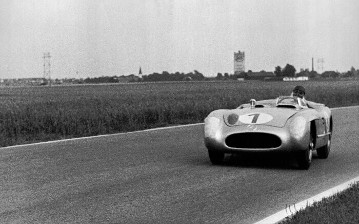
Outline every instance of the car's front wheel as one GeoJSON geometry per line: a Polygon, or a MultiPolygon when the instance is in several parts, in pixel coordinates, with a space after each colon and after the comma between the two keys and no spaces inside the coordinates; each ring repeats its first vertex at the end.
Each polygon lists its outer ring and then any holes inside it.
{"type": "Polygon", "coordinates": [[[306,150],[302,151],[299,152],[298,159],[298,164],[300,169],[308,170],[311,164],[312,160],[314,145],[314,139],[312,135],[310,135],[310,139],[308,148],[306,150]]]}
{"type": "Polygon", "coordinates": [[[224,153],[216,151],[208,150],[208,152],[210,160],[212,163],[213,164],[217,165],[222,163],[224,159],[224,153]]]}

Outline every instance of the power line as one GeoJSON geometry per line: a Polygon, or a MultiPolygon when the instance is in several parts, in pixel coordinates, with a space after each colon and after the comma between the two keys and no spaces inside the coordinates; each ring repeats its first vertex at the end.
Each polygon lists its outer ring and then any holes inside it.
{"type": "Polygon", "coordinates": [[[320,70],[323,74],[324,68],[324,58],[319,58],[318,60],[317,58],[317,62],[318,70],[320,70]]]}

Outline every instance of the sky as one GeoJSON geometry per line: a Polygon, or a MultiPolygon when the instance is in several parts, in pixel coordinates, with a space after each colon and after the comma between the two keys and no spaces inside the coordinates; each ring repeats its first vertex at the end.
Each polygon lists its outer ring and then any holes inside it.
{"type": "Polygon", "coordinates": [[[293,65],[298,71],[302,68],[311,69],[312,58],[314,58],[314,67],[318,72],[318,59],[324,59],[323,70],[348,71],[352,66],[359,70],[359,0],[353,0],[0,0],[0,79],[13,78],[43,77],[43,53],[50,52],[51,58],[51,78],[80,78],[106,76],[138,75],[140,66],[143,74],[166,71],[171,72],[190,72],[196,70],[207,76],[214,76],[219,72],[233,73],[233,52],[245,51],[245,69],[255,71],[274,71],[276,66],[293,65]]]}

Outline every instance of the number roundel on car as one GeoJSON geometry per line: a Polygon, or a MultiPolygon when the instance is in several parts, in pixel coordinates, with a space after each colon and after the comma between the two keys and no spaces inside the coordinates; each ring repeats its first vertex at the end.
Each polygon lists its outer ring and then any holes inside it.
{"type": "Polygon", "coordinates": [[[238,120],[242,123],[247,124],[262,124],[267,123],[273,119],[274,118],[270,115],[265,113],[249,113],[251,114],[247,114],[239,116],[238,120]]]}

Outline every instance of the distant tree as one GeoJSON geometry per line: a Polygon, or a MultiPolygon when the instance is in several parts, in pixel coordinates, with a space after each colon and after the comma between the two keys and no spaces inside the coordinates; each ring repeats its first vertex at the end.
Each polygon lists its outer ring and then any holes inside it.
{"type": "Polygon", "coordinates": [[[236,73],[232,75],[231,79],[238,80],[236,79],[242,78],[240,79],[246,78],[247,74],[246,72],[242,71],[243,72],[238,73],[240,72],[236,72],[236,73]]]}
{"type": "Polygon", "coordinates": [[[148,75],[143,75],[141,80],[140,81],[144,82],[148,81],[148,75]]]}
{"type": "Polygon", "coordinates": [[[356,71],[354,67],[352,66],[350,70],[350,72],[352,77],[356,75],[356,71]]]}
{"type": "Polygon", "coordinates": [[[294,66],[289,64],[288,64],[283,68],[282,73],[284,77],[294,77],[296,73],[296,70],[294,66]]]}
{"type": "Polygon", "coordinates": [[[321,76],[323,78],[337,78],[339,75],[339,73],[334,71],[326,71],[322,73],[321,76]]]}
{"type": "Polygon", "coordinates": [[[221,80],[223,79],[223,77],[222,73],[217,73],[217,75],[216,79],[221,80]]]}
{"type": "Polygon", "coordinates": [[[224,73],[224,77],[225,79],[229,79],[229,74],[228,73],[224,73]]]}
{"type": "Polygon", "coordinates": [[[309,69],[305,69],[301,68],[299,73],[297,73],[297,76],[304,76],[309,77],[310,76],[310,72],[309,69]]]}
{"type": "Polygon", "coordinates": [[[310,71],[309,74],[309,78],[316,78],[318,75],[319,74],[315,71],[310,71]]]}
{"type": "Polygon", "coordinates": [[[283,76],[282,73],[282,68],[279,66],[275,67],[275,69],[274,74],[278,77],[282,77],[283,76]]]}
{"type": "Polygon", "coordinates": [[[340,74],[337,72],[333,72],[331,75],[332,78],[338,78],[340,74]]]}
{"type": "Polygon", "coordinates": [[[241,78],[248,79],[248,76],[249,72],[252,73],[251,69],[250,71],[249,69],[248,73],[244,72],[242,72],[239,74],[243,77],[239,77],[241,78]]]}
{"type": "Polygon", "coordinates": [[[171,74],[169,72],[165,71],[163,71],[162,74],[164,76],[169,76],[171,74]]]}
{"type": "Polygon", "coordinates": [[[142,78],[140,81],[146,82],[165,81],[177,81],[194,80],[198,81],[199,80],[204,80],[205,78],[202,73],[201,73],[196,70],[194,72],[186,73],[188,74],[178,72],[172,73],[166,72],[168,71],[164,71],[161,73],[154,73],[147,75],[142,76],[142,78]]]}
{"type": "Polygon", "coordinates": [[[84,81],[84,83],[117,83],[118,81],[117,77],[115,76],[111,77],[107,76],[102,76],[102,77],[86,78],[84,81]]]}
{"type": "Polygon", "coordinates": [[[194,70],[194,74],[191,76],[190,77],[194,80],[198,80],[196,81],[203,80],[205,79],[204,75],[196,70],[194,70]]]}
{"type": "Polygon", "coordinates": [[[354,74],[350,71],[346,71],[348,72],[343,73],[343,77],[350,77],[354,74]]]}
{"type": "Polygon", "coordinates": [[[158,73],[155,72],[155,73],[150,74],[146,76],[143,76],[143,80],[146,81],[152,82],[156,81],[160,81],[162,77],[162,75],[158,73]]]}

